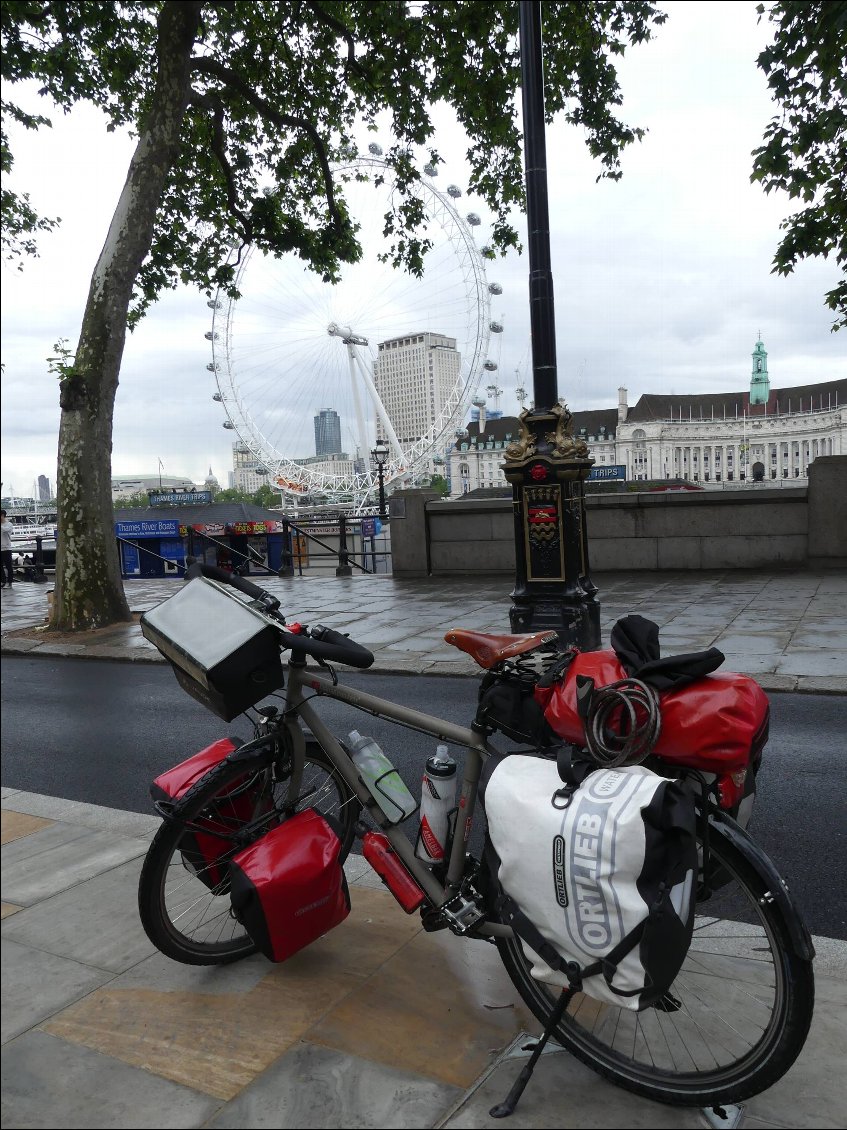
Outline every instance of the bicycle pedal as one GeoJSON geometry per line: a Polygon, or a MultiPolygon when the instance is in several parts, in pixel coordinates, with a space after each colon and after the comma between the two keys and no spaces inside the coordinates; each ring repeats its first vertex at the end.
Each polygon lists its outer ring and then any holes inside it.
{"type": "Polygon", "coordinates": [[[441,907],[439,913],[451,930],[458,935],[464,935],[486,917],[484,913],[474,901],[467,898],[460,892],[441,907]]]}

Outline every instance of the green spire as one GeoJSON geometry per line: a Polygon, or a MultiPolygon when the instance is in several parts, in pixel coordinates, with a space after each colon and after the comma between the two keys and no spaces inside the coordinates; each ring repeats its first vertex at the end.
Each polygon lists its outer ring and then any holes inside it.
{"type": "Polygon", "coordinates": [[[767,404],[770,390],[767,366],[767,354],[760,335],[752,355],[752,369],[750,389],[750,404],[767,404]]]}

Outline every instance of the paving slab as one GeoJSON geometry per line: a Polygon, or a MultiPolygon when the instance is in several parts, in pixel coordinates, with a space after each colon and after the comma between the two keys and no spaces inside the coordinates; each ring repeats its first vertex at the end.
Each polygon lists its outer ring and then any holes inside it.
{"type": "Polygon", "coordinates": [[[836,677],[842,678],[847,677],[847,650],[822,647],[818,649],[805,648],[799,651],[787,651],[778,658],[775,669],[777,673],[807,676],[836,677]]]}
{"type": "Polygon", "coordinates": [[[142,860],[136,858],[25,909],[3,927],[4,942],[11,941],[40,947],[53,954],[115,973],[123,972],[157,951],[141,931],[138,916],[137,889],[142,860]]]}
{"type": "Polygon", "coordinates": [[[78,801],[28,792],[24,790],[4,790],[3,800],[14,795],[14,806],[16,811],[70,825],[76,825],[98,831],[115,833],[121,836],[142,839],[150,839],[162,824],[159,816],[113,809],[78,801]]]}
{"type": "Polygon", "coordinates": [[[74,1046],[36,1029],[21,1037],[5,1047],[2,1062],[2,1123],[5,1130],[54,1130],[58,1126],[72,1130],[141,1130],[193,1127],[203,1126],[222,1104],[209,1096],[152,1075],[147,1071],[130,1067],[99,1052],[74,1046]]]}
{"type": "Polygon", "coordinates": [[[363,1128],[429,1128],[454,1105],[461,1093],[458,1088],[367,1060],[355,1055],[346,1055],[301,1041],[277,1060],[206,1124],[210,1127],[237,1130],[242,1127],[287,1130],[323,1130],[328,1127],[363,1128]]]}
{"type": "Polygon", "coordinates": [[[72,887],[146,853],[148,845],[147,841],[115,836],[109,832],[93,831],[86,828],[57,823],[37,831],[6,846],[2,856],[3,892],[7,901],[27,906],[72,887]]]}
{"type": "MultiPolygon", "coordinates": [[[[110,980],[110,973],[47,952],[36,947],[23,945],[13,941],[4,941],[2,947],[2,1042],[5,1044],[110,980]]],[[[4,930],[14,922],[14,917],[4,921],[4,930]]]]}

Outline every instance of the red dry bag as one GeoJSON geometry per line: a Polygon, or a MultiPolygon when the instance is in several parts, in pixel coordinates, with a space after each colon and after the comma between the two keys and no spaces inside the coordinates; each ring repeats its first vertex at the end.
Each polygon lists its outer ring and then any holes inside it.
{"type": "MultiPolygon", "coordinates": [[[[754,766],[767,737],[769,706],[767,696],[755,680],[742,674],[716,673],[695,680],[675,689],[660,691],[661,733],[653,751],[656,756],[676,765],[715,774],[728,783],[735,777],[739,795],[729,784],[721,800],[732,808],[741,796],[744,774],[752,762],[754,766]]],[[[627,678],[629,674],[612,650],[577,653],[562,680],[550,687],[536,688],[535,699],[544,710],[546,720],[558,736],[578,746],[585,746],[585,732],[577,705],[577,677],[590,677],[598,689],[627,678]]]]}
{"type": "MultiPolygon", "coordinates": [[[[226,893],[228,873],[227,860],[233,849],[233,837],[239,828],[270,808],[270,797],[262,796],[263,778],[248,772],[232,782],[226,792],[215,797],[215,809],[206,816],[196,818],[184,832],[180,845],[184,864],[210,889],[217,893],[226,893]]],[[[219,740],[156,778],[149,787],[154,801],[165,802],[179,800],[206,774],[242,744],[239,739],[224,738],[219,740]]]]}
{"type": "Polygon", "coordinates": [[[284,961],[343,921],[350,912],[349,892],[341,860],[342,847],[338,832],[325,817],[313,809],[306,809],[273,829],[265,836],[237,854],[230,864],[231,899],[233,913],[261,952],[273,962],[284,961]]]}

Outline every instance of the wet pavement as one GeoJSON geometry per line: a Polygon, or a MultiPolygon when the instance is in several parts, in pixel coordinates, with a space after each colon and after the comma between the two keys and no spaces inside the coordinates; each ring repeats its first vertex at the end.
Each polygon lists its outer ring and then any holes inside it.
{"type": "MultiPolygon", "coordinates": [[[[726,656],[724,669],[754,675],[766,690],[847,693],[847,574],[843,571],[717,571],[713,572],[617,573],[597,576],[601,605],[601,640],[607,646],[612,625],[627,613],[637,613],[659,624],[663,655],[718,647],[726,656]]],[[[407,581],[379,575],[347,578],[252,578],[280,598],[287,620],[312,624],[321,622],[345,632],[375,652],[375,670],[474,676],[479,670],[470,658],[444,642],[444,633],[453,626],[500,633],[509,631],[510,580],[426,579],[407,581]]],[[[159,652],[143,638],[136,622],[55,640],[42,630],[46,619],[48,593],[52,585],[19,584],[2,591],[2,651],[163,662],[159,652]]],[[[128,580],[124,585],[132,612],[143,612],[175,592],[177,580],[128,580]]]]}
{"type": "MultiPolygon", "coordinates": [[[[167,960],[150,945],[137,918],[136,881],[158,819],[5,788],[2,792],[3,1127],[140,1127],[494,1127],[491,1105],[503,1100],[527,1056],[528,1034],[538,1032],[490,945],[423,931],[418,916],[406,916],[359,855],[347,861],[354,911],[340,927],[281,966],[256,955],[230,966],[188,967],[167,960]]],[[[635,611],[659,622],[664,653],[718,646],[727,653],[727,668],[752,673],[770,690],[847,693],[847,577],[830,573],[613,574],[600,579],[604,643],[616,618],[635,611]]],[[[706,1112],[662,1106],[615,1088],[559,1048],[545,1054],[508,1127],[841,1127],[847,1102],[843,1057],[847,1033],[847,942],[817,938],[815,1017],[807,1044],[793,1068],[770,1089],[709,1123],[706,1112]]],[[[440,639],[450,626],[508,632],[509,582],[398,582],[390,578],[308,579],[269,580],[290,618],[333,625],[375,650],[377,669],[471,675],[474,664],[440,639]]],[[[3,652],[159,661],[134,624],[54,641],[43,630],[49,586],[22,585],[2,592],[3,652]]],[[[173,581],[126,582],[131,608],[141,612],[173,591],[173,581]]]]}

